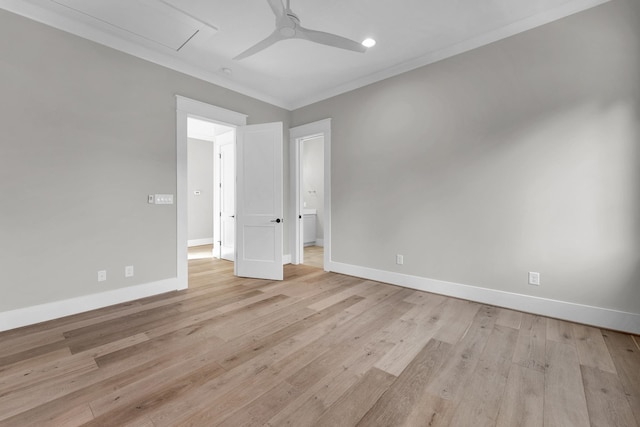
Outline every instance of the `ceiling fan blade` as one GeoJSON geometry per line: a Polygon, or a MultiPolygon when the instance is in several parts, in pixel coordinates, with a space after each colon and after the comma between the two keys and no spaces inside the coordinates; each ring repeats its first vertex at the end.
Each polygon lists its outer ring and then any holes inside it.
{"type": "Polygon", "coordinates": [[[259,52],[284,38],[281,35],[277,29],[269,36],[255,45],[246,50],[232,59],[235,60],[240,60],[255,54],[259,52]]]}
{"type": "Polygon", "coordinates": [[[334,34],[312,30],[299,26],[296,29],[296,33],[295,37],[330,46],[363,53],[368,49],[360,43],[334,34]]]}
{"type": "Polygon", "coordinates": [[[276,17],[276,18],[280,18],[284,16],[285,14],[285,9],[282,0],[267,0],[272,10],[276,17]]]}

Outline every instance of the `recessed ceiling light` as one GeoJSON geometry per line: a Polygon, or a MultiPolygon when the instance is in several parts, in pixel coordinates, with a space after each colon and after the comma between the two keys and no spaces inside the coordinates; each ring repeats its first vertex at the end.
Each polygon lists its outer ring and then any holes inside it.
{"type": "Polygon", "coordinates": [[[371,38],[366,38],[362,43],[362,45],[368,48],[375,46],[376,42],[375,40],[371,38]]]}

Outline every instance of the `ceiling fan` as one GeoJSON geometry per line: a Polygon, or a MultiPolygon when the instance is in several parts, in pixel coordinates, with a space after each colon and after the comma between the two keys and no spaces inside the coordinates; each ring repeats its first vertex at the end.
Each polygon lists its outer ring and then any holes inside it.
{"type": "Polygon", "coordinates": [[[289,39],[301,39],[311,41],[317,43],[362,53],[366,51],[366,47],[357,42],[334,34],[308,29],[301,26],[299,17],[290,9],[290,0],[286,0],[286,8],[281,0],[267,0],[276,18],[276,28],[272,34],[263,40],[233,58],[235,60],[240,60],[250,56],[270,46],[279,41],[289,39]]]}

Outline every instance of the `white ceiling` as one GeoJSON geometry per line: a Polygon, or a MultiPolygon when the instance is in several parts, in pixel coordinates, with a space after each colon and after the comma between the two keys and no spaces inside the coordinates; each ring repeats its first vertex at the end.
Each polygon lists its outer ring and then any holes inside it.
{"type": "Polygon", "coordinates": [[[216,137],[234,130],[233,128],[215,123],[191,117],[187,117],[187,134],[188,138],[193,138],[208,141],[214,141],[216,137]]]}
{"type": "Polygon", "coordinates": [[[305,27],[336,34],[358,41],[372,36],[378,44],[363,54],[297,40],[282,41],[253,56],[235,62],[232,58],[270,34],[274,30],[275,18],[266,0],[0,0],[1,7],[47,24],[262,100],[287,109],[294,109],[501,39],[603,3],[609,0],[439,0],[291,0],[291,7],[305,27]]]}

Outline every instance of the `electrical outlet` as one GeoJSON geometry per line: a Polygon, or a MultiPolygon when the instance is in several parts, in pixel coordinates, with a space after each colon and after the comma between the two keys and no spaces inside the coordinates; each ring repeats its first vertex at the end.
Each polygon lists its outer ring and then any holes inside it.
{"type": "Polygon", "coordinates": [[[98,282],[102,282],[107,280],[107,274],[106,270],[101,270],[97,272],[97,274],[98,282]]]}
{"type": "Polygon", "coordinates": [[[133,277],[134,275],[134,266],[126,266],[125,269],[125,278],[133,277]]]}
{"type": "Polygon", "coordinates": [[[540,284],[540,273],[536,272],[529,272],[528,275],[528,283],[531,285],[539,286],[540,284]]]}
{"type": "Polygon", "coordinates": [[[148,197],[148,203],[150,204],[154,204],[155,202],[155,195],[151,194],[149,194],[148,197]]]}
{"type": "Polygon", "coordinates": [[[403,265],[403,255],[399,254],[397,254],[396,257],[396,264],[401,265],[403,265]]]}

